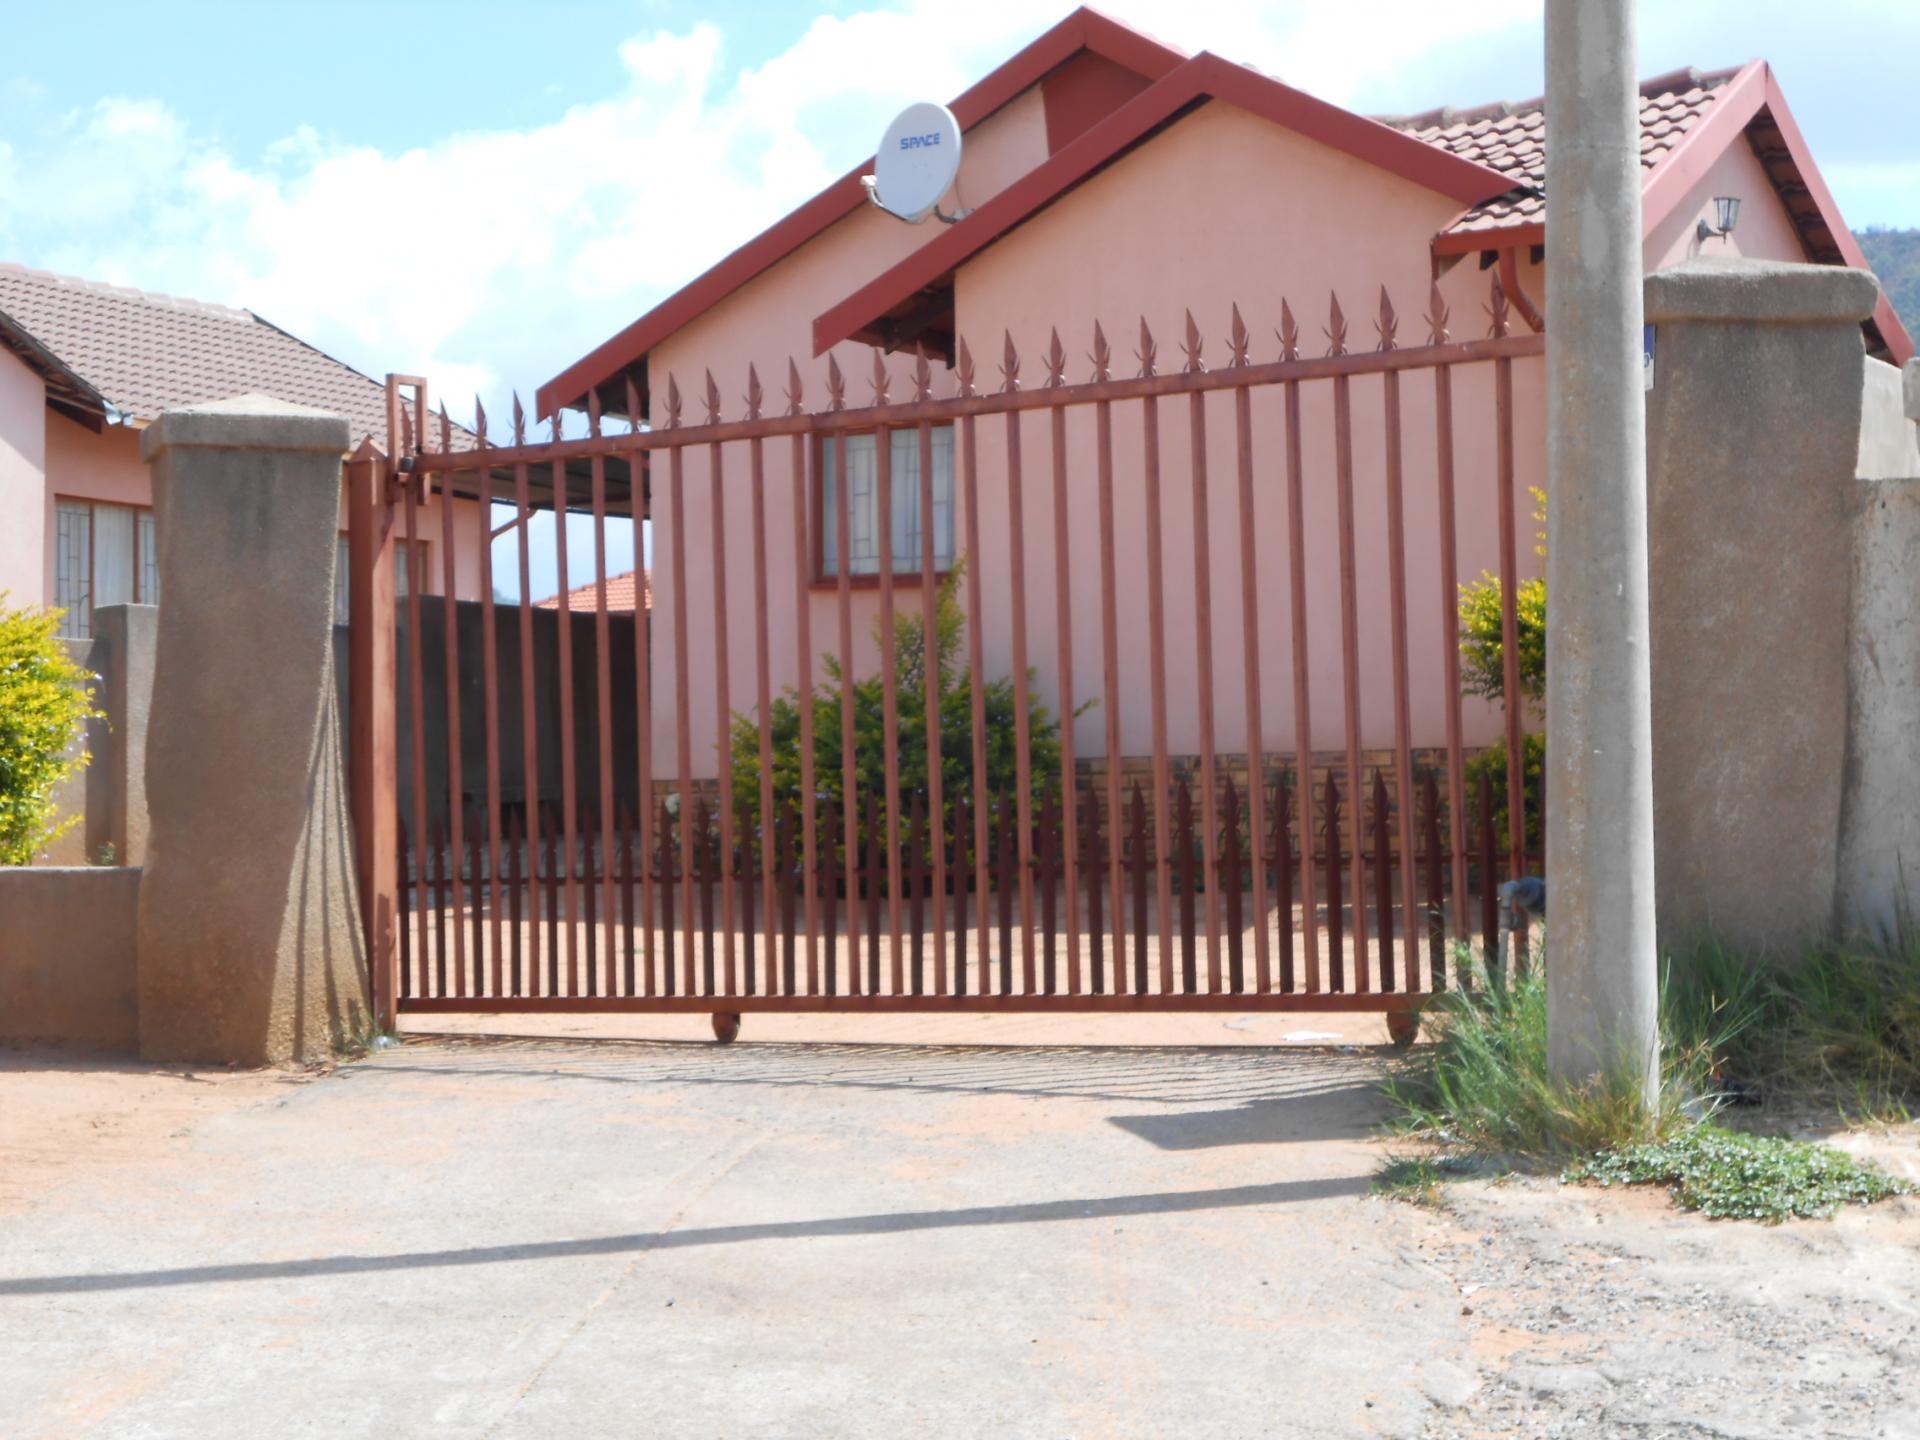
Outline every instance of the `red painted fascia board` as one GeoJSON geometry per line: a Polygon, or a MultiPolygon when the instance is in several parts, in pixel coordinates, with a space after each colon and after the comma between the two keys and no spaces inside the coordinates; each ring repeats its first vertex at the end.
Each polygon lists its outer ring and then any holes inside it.
{"type": "Polygon", "coordinates": [[[1186,106],[1203,99],[1222,100],[1467,204],[1511,190],[1511,178],[1204,51],[1147,89],[1028,174],[813,321],[815,355],[856,333],[902,300],[944,276],[1104,166],[1186,106]]]}
{"type": "MultiPolygon", "coordinates": [[[[535,391],[536,415],[543,420],[635,362],[660,342],[868,201],[859,178],[873,169],[871,157],[535,391]]],[[[950,106],[964,131],[979,123],[1084,48],[1157,80],[1187,61],[1187,55],[1090,8],[1082,6],[954,100],[950,106]]]]}
{"type": "MultiPolygon", "coordinates": [[[[1802,181],[1849,266],[1871,271],[1871,266],[1843,218],[1790,111],[1771,68],[1765,67],[1765,108],[1786,145],[1802,181]]],[[[1916,354],[1916,343],[1895,310],[1883,287],[1873,320],[1896,365],[1903,365],[1916,354]]]]}
{"type": "Polygon", "coordinates": [[[1443,231],[1432,240],[1432,252],[1437,256],[1465,255],[1488,250],[1498,250],[1546,243],[1544,222],[1529,221],[1500,227],[1465,232],[1443,231]]]}

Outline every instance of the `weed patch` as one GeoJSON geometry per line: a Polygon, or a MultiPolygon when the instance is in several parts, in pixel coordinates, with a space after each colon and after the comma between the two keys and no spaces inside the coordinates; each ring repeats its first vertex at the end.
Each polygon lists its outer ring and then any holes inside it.
{"type": "Polygon", "coordinates": [[[1823,1219],[1845,1204],[1869,1204],[1913,1189],[1873,1165],[1828,1146],[1738,1133],[1700,1124],[1660,1142],[1616,1148],[1569,1167],[1561,1176],[1565,1182],[1600,1185],[1664,1185],[1679,1205],[1712,1218],[1742,1218],[1775,1224],[1792,1217],[1823,1219]]]}

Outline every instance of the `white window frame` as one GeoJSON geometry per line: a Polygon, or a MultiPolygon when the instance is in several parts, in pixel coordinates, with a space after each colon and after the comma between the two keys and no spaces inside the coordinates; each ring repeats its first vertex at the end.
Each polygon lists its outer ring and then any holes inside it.
{"type": "MultiPolygon", "coordinates": [[[[851,472],[848,501],[850,576],[857,581],[879,575],[876,442],[875,431],[825,436],[821,443],[819,500],[816,523],[819,580],[838,580],[838,486],[844,473],[851,472]]],[[[920,519],[919,428],[905,427],[889,431],[893,498],[893,572],[902,579],[919,576],[922,562],[920,519]]],[[[955,444],[953,424],[931,426],[934,473],[934,559],[936,574],[947,574],[956,559],[955,444]]]]}
{"type": "Polygon", "coordinates": [[[97,575],[98,512],[103,509],[132,512],[133,521],[130,532],[134,552],[127,558],[132,589],[131,603],[156,605],[159,601],[159,576],[157,554],[157,528],[152,507],[75,496],[55,495],[56,516],[54,605],[64,611],[59,634],[70,639],[91,639],[97,575]]]}

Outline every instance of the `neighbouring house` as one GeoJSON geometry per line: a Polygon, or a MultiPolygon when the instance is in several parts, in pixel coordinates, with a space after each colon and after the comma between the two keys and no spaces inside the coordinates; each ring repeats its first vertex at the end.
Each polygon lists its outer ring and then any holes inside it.
{"type": "MultiPolygon", "coordinates": [[[[1543,327],[1545,115],[1541,101],[1368,119],[1213,54],[1188,55],[1083,8],[950,102],[964,132],[964,161],[945,206],[957,223],[907,225],[869,204],[860,166],[539,388],[540,415],[589,403],[624,414],[630,386],[648,425],[698,424],[709,373],[727,398],[744,393],[750,366],[775,391],[797,364],[808,408],[823,409],[826,356],[845,375],[848,407],[864,405],[876,355],[889,356],[894,400],[905,397],[916,347],[950,368],[965,339],[983,391],[998,388],[1004,341],[1020,354],[1027,388],[1047,383],[1043,356],[1057,330],[1073,381],[1084,379],[1097,321],[1112,344],[1114,375],[1133,375],[1143,320],[1158,340],[1161,371],[1179,369],[1188,313],[1204,339],[1202,364],[1224,365],[1234,307],[1249,326],[1256,361],[1279,355],[1275,332],[1290,307],[1304,354],[1323,354],[1337,295],[1356,351],[1374,348],[1383,292],[1396,309],[1401,346],[1423,344],[1436,295],[1456,339],[1486,334],[1490,280],[1501,277],[1517,332],[1543,327]],[[687,413],[669,414],[670,379],[687,413]]],[[[1730,70],[1672,72],[1642,84],[1645,264],[1650,271],[1701,252],[1865,267],[1769,67],[1759,60],[1730,70]],[[1742,202],[1731,233],[1716,233],[1720,196],[1742,202]]],[[[1150,526],[1164,532],[1167,633],[1186,638],[1209,608],[1217,654],[1241,655],[1239,538],[1230,496],[1213,507],[1213,574],[1195,573],[1187,406],[1162,405],[1162,514],[1146,514],[1137,411],[1115,418],[1124,755],[1145,754],[1151,731],[1141,556],[1150,526]]],[[[816,662],[834,649],[840,566],[856,584],[855,665],[869,671],[880,536],[872,434],[819,445],[804,518],[794,513],[786,446],[766,447],[766,525],[780,536],[804,520],[811,542],[809,619],[816,662]],[[844,484],[852,513],[849,554],[839,555],[828,524],[844,484]]],[[[1395,726],[1378,380],[1354,388],[1360,739],[1369,750],[1392,745],[1395,726]]],[[[1301,419],[1306,571],[1314,736],[1330,744],[1344,725],[1332,416],[1318,397],[1301,419]]],[[[1259,559],[1264,743],[1270,754],[1292,745],[1288,519],[1278,468],[1283,417],[1277,384],[1254,396],[1252,426],[1262,436],[1252,552],[1259,559]]],[[[699,453],[687,454],[682,520],[695,541],[678,576],[671,547],[655,543],[651,579],[669,612],[683,589],[694,674],[714,655],[710,494],[724,493],[728,613],[753,614],[752,493],[742,482],[710,490],[699,453]]],[[[1432,443],[1409,446],[1405,460],[1407,589],[1415,599],[1411,718],[1416,746],[1441,744],[1449,608],[1439,568],[1432,443]]],[[[1454,442],[1461,579],[1497,568],[1492,380],[1463,369],[1454,442]]],[[[1006,454],[997,422],[978,455],[981,552],[966,557],[987,598],[986,667],[1011,671],[1006,454]]],[[[1034,415],[1027,444],[1028,651],[1044,693],[1058,694],[1046,429],[1034,415]]],[[[1073,624],[1100,614],[1089,406],[1066,419],[1073,624]]],[[[1512,447],[1520,500],[1544,479],[1544,358],[1513,362],[1512,447]]],[[[893,432],[893,553],[910,609],[920,557],[918,458],[912,431],[893,432]]],[[[951,425],[933,442],[935,553],[945,569],[967,534],[951,425]]],[[[1243,748],[1241,668],[1222,664],[1213,696],[1222,751],[1243,748]]],[[[703,681],[687,699],[697,774],[713,774],[717,697],[703,681]]],[[[1899,365],[1915,347],[1885,300],[1862,331],[1870,355],[1899,365]]],[[[1219,487],[1234,477],[1233,422],[1222,393],[1205,452],[1219,487]]],[[[1076,698],[1102,693],[1098,633],[1083,630],[1072,649],[1076,698]]],[[[782,604],[797,591],[792,544],[769,546],[765,582],[782,604]]],[[[1192,645],[1169,646],[1166,687],[1183,698],[1198,690],[1192,645]]],[[[752,695],[754,655],[736,634],[728,670],[732,696],[752,695]]],[[[1183,702],[1167,720],[1173,751],[1195,752],[1197,708],[1183,702]]],[[[1426,384],[1407,390],[1408,434],[1432,433],[1434,401],[1426,384]]],[[[1104,717],[1088,712],[1075,723],[1081,759],[1102,754],[1104,717]]],[[[649,496],[656,541],[674,519],[672,491],[656,477],[649,496]]],[[[1475,701],[1466,715],[1469,744],[1499,732],[1498,710],[1475,701]]],[[[675,675],[674,625],[653,626],[656,674],[675,675]]],[[[670,774],[674,716],[662,713],[655,727],[655,761],[670,774]]],[[[781,643],[774,656],[776,686],[799,682],[793,648],[781,643]]],[[[1521,574],[1543,565],[1522,515],[1521,574]]],[[[934,377],[937,396],[956,392],[951,368],[934,377]]]]}
{"type": "MultiPolygon", "coordinates": [[[[606,580],[606,607],[609,613],[631,614],[637,609],[653,610],[653,595],[644,572],[629,571],[611,576],[606,580]],[[636,603],[641,592],[645,599],[636,603]]],[[[568,609],[574,613],[593,613],[597,610],[599,586],[596,581],[569,590],[566,597],[568,609]]],[[[558,610],[562,598],[557,594],[535,602],[536,608],[558,610]]]]}
{"type": "MultiPolygon", "coordinates": [[[[154,604],[159,598],[150,478],[139,452],[139,433],[167,409],[253,392],[346,415],[355,434],[386,442],[385,386],[249,312],[0,263],[0,542],[0,586],[14,604],[37,603],[64,608],[69,638],[90,638],[94,608],[121,603],[154,604]]],[[[456,505],[453,526],[458,591],[464,599],[478,594],[478,507],[456,505]]],[[[425,593],[439,592],[443,523],[435,496],[422,513],[419,566],[397,557],[402,588],[415,568],[426,571],[425,593]]],[[[344,620],[346,585],[344,507],[336,609],[344,620]]]]}
{"type": "MultiPolygon", "coordinates": [[[[113,630],[120,649],[99,639],[96,615],[110,607],[160,605],[157,535],[149,470],[140,457],[140,431],[169,409],[246,393],[258,393],[346,415],[356,436],[386,442],[386,387],[246,310],[210,305],[0,263],[0,589],[9,605],[46,605],[63,609],[63,633],[101,680],[99,692],[109,714],[90,739],[96,764],[70,784],[62,806],[87,818],[48,854],[55,863],[112,856],[136,864],[144,848],[144,801],[137,793],[145,699],[128,691],[151,685],[151,657],[118,652],[152,642],[153,628],[134,619],[113,630]]],[[[481,528],[478,506],[468,502],[445,509],[436,493],[422,507],[415,551],[395,551],[400,593],[419,574],[424,594],[442,592],[444,547],[451,541],[460,599],[479,595],[481,528]]],[[[347,621],[346,509],[342,501],[334,621],[347,621]]],[[[458,429],[454,444],[471,444],[471,435],[458,429]]]]}

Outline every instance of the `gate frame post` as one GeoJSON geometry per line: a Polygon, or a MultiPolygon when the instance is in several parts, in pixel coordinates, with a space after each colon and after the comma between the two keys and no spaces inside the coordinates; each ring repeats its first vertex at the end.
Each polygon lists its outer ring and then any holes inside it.
{"type": "Polygon", "coordinates": [[[394,510],[389,501],[389,462],[385,451],[368,436],[347,460],[345,481],[348,490],[350,577],[349,606],[350,681],[349,768],[359,887],[375,1018],[383,1032],[397,1028],[397,927],[398,921],[397,771],[394,510]]]}

